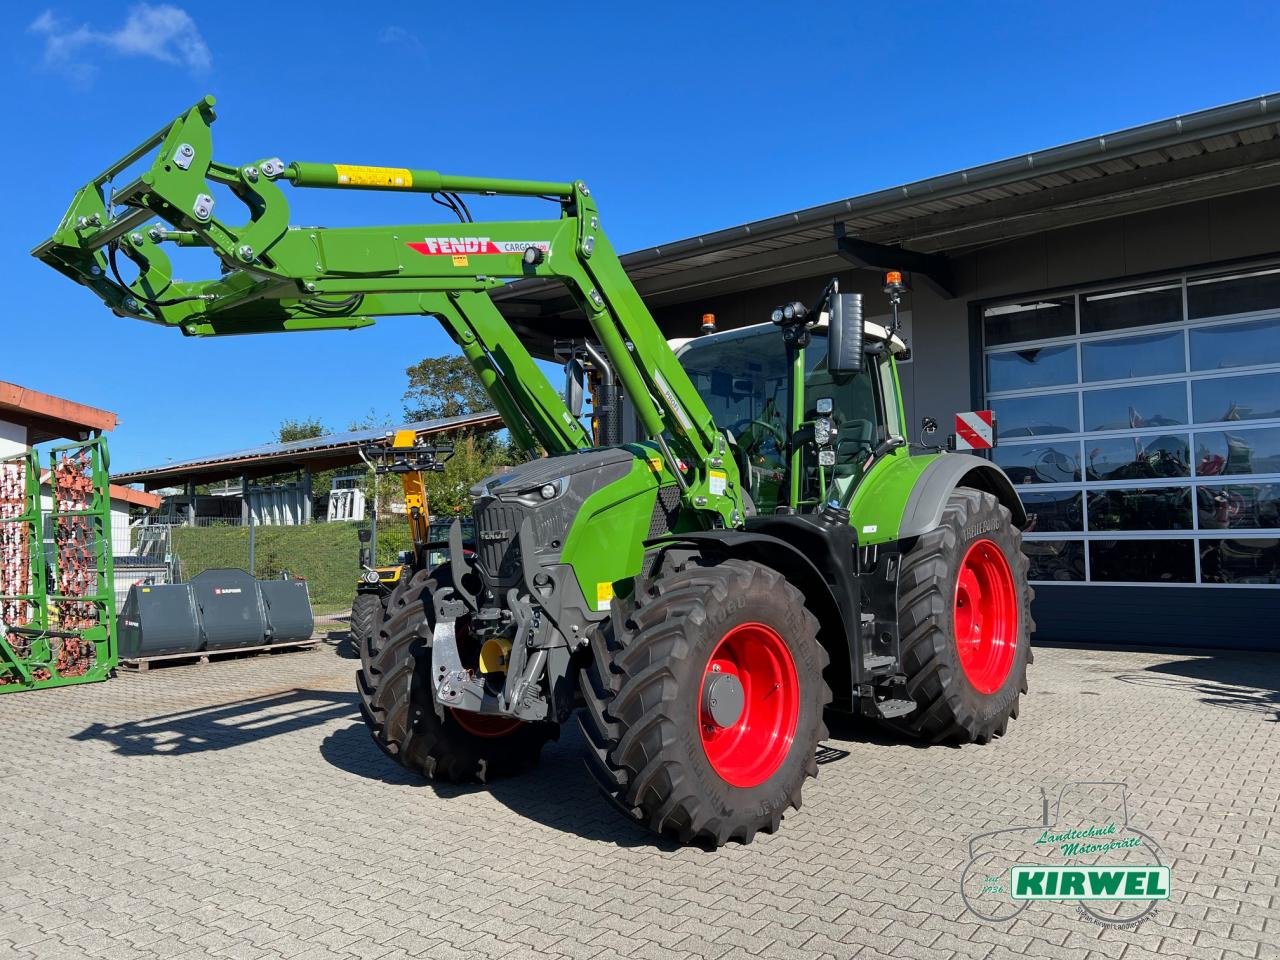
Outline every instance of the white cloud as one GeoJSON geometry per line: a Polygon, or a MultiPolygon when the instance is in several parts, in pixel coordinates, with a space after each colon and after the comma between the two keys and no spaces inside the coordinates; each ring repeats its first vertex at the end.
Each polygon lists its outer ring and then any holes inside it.
{"type": "Polygon", "coordinates": [[[126,57],[141,57],[176,66],[182,66],[196,73],[207,71],[212,63],[210,51],[192,17],[181,8],[167,4],[138,3],[130,9],[123,24],[114,30],[98,30],[87,24],[73,25],[47,9],[29,25],[29,31],[44,39],[44,59],[46,64],[68,70],[72,75],[82,79],[90,75],[95,67],[92,58],[97,52],[104,51],[126,57]]]}
{"type": "Polygon", "coordinates": [[[424,46],[418,35],[400,25],[389,25],[379,30],[378,41],[383,44],[401,46],[415,52],[423,50],[424,46]]]}

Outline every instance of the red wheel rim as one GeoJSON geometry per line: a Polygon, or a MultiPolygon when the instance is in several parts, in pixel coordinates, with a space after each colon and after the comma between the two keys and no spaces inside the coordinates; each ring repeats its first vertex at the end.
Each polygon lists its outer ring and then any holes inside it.
{"type": "Polygon", "coordinates": [[[449,709],[455,722],[464,730],[474,736],[486,738],[494,738],[506,736],[513,732],[518,728],[522,721],[512,718],[479,714],[472,711],[449,709]]]}
{"type": "Polygon", "coordinates": [[[760,623],[744,623],[729,630],[716,647],[704,668],[697,715],[703,749],[716,774],[735,787],[752,788],[767,780],[782,765],[793,744],[798,723],[800,692],[798,674],[789,648],[776,631],[760,623]],[[741,683],[742,707],[740,716],[726,727],[718,724],[708,711],[706,700],[708,685],[726,674],[741,683]]]}
{"type": "Polygon", "coordinates": [[[961,666],[970,683],[982,694],[992,694],[1002,687],[1013,665],[1018,639],[1018,598],[1010,566],[999,546],[988,538],[973,543],[964,556],[956,583],[953,613],[956,644],[961,666]]]}

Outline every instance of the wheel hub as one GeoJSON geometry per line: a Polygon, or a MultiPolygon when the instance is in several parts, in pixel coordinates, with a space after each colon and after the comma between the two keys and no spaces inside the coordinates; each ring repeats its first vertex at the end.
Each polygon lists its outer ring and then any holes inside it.
{"type": "Polygon", "coordinates": [[[799,720],[801,691],[798,672],[788,644],[776,630],[762,623],[744,623],[729,629],[714,649],[705,666],[696,714],[704,752],[716,774],[733,787],[752,788],[768,780],[783,764],[792,749],[799,720]]]}
{"type": "Polygon", "coordinates": [[[965,554],[957,576],[953,612],[955,639],[960,664],[970,683],[982,694],[991,694],[1000,689],[1012,669],[1017,646],[1019,626],[1018,596],[1010,566],[999,546],[992,539],[974,541],[965,554]]]}
{"type": "Polygon", "coordinates": [[[717,727],[723,729],[732,727],[740,720],[745,706],[745,692],[741,681],[734,673],[712,672],[704,685],[702,709],[705,716],[717,727]]]}

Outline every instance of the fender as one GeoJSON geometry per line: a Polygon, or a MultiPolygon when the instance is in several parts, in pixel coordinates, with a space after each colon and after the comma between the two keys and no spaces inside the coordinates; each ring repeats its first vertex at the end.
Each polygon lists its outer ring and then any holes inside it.
{"type": "Polygon", "coordinates": [[[1012,483],[1002,469],[989,461],[967,454],[948,454],[935,458],[918,477],[907,500],[898,535],[900,539],[919,536],[939,526],[949,495],[956,487],[967,487],[991,493],[1010,511],[1014,524],[1023,529],[1027,522],[1027,513],[1012,483]]]}
{"type": "Polygon", "coordinates": [[[819,640],[831,659],[826,678],[833,691],[833,706],[852,710],[854,677],[859,675],[856,664],[861,655],[861,643],[857,628],[857,577],[850,578],[852,591],[843,604],[817,565],[791,542],[766,533],[743,530],[719,530],[676,533],[646,541],[645,550],[689,547],[757,562],[780,572],[803,593],[807,605],[820,623],[819,640]]]}

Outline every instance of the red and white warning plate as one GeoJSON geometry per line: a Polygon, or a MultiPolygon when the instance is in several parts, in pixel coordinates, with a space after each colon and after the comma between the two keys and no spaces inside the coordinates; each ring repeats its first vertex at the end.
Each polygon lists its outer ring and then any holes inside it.
{"type": "Polygon", "coordinates": [[[980,450],[991,449],[994,445],[994,418],[992,410],[978,410],[958,413],[955,418],[956,448],[964,450],[980,450]]]}

